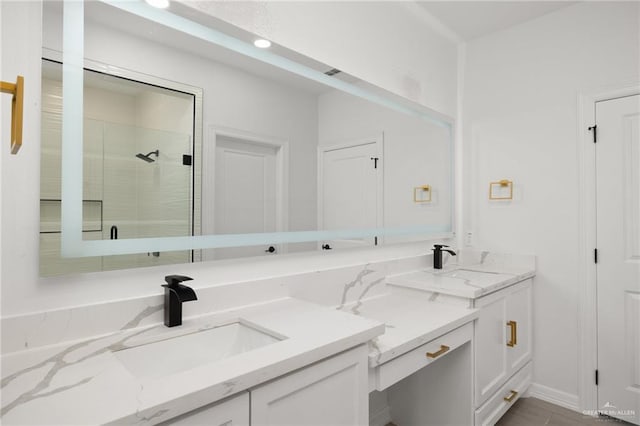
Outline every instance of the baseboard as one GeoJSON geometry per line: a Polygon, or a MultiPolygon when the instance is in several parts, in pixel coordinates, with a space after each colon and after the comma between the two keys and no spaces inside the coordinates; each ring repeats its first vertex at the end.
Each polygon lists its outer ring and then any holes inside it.
{"type": "Polygon", "coordinates": [[[549,387],[535,383],[532,383],[525,396],[533,397],[577,412],[581,412],[579,405],[579,399],[577,395],[572,394],[549,387]]]}
{"type": "Polygon", "coordinates": [[[384,426],[392,421],[389,408],[390,407],[386,406],[379,410],[374,414],[372,414],[369,420],[369,426],[384,426]]]}

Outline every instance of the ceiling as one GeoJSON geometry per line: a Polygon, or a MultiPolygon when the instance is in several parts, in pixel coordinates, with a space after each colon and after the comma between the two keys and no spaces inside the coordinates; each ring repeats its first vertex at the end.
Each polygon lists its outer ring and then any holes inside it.
{"type": "Polygon", "coordinates": [[[416,3],[443,24],[465,41],[471,40],[480,37],[514,26],[576,3],[576,1],[429,1],[417,0],[416,3]]]}

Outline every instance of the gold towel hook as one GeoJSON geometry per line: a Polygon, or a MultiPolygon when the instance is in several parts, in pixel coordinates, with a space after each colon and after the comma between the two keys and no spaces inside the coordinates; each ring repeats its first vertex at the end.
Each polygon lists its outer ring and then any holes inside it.
{"type": "Polygon", "coordinates": [[[11,122],[11,154],[17,154],[22,145],[23,116],[24,96],[24,80],[23,76],[17,76],[16,84],[2,81],[0,83],[0,92],[4,93],[8,93],[12,95],[11,122]]]}

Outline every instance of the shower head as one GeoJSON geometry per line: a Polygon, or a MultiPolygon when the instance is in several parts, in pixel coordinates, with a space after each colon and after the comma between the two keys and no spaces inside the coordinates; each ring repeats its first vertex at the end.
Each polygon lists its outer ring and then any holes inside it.
{"type": "Polygon", "coordinates": [[[151,163],[155,161],[154,159],[150,158],[150,155],[155,154],[156,158],[160,157],[159,156],[159,150],[154,150],[156,151],[152,151],[145,155],[141,153],[136,154],[136,157],[145,161],[149,163],[151,163]]]}

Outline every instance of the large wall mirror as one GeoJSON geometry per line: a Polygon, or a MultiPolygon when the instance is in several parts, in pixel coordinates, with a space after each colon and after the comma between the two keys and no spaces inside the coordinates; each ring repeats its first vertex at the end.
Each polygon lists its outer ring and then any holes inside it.
{"type": "Polygon", "coordinates": [[[453,148],[451,120],[385,92],[340,71],[277,46],[262,50],[252,45],[254,36],[174,1],[168,10],[155,9],[142,2],[44,2],[41,216],[41,275],[194,261],[378,245],[451,235],[453,223],[453,148]]]}

